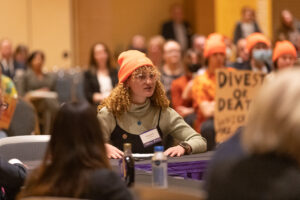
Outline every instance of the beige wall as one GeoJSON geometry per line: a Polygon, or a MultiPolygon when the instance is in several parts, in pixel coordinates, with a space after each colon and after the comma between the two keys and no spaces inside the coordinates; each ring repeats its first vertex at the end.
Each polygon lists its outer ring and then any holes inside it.
{"type": "Polygon", "coordinates": [[[183,3],[183,0],[123,0],[74,0],[75,31],[76,63],[78,63],[82,66],[87,65],[90,47],[97,41],[105,41],[113,52],[114,51],[119,52],[126,49],[132,36],[139,33],[145,35],[147,39],[151,36],[159,33],[162,22],[169,18],[169,9],[170,5],[176,2],[183,3]]]}
{"type": "Polygon", "coordinates": [[[0,38],[6,37],[12,40],[14,46],[20,43],[28,45],[31,50],[36,50],[38,49],[44,51],[46,55],[46,61],[45,65],[48,69],[55,65],[59,65],[66,64],[70,65],[71,59],[65,62],[62,59],[62,53],[66,51],[72,54],[71,50],[72,48],[72,35],[71,0],[0,0],[1,9],[0,16],[0,24],[2,24],[2,28],[0,30],[0,38]]]}

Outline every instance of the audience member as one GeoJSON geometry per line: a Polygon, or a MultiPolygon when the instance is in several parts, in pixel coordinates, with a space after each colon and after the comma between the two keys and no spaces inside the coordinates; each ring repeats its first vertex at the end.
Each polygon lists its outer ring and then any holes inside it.
{"type": "Polygon", "coordinates": [[[106,150],[104,145],[104,141],[101,129],[97,119],[95,109],[87,103],[82,103],[75,102],[64,104],[59,110],[55,119],[52,134],[43,160],[41,164],[26,181],[24,188],[19,195],[19,200],[23,197],[39,196],[71,197],[89,199],[101,199],[114,200],[133,199],[130,193],[118,175],[111,171],[109,162],[106,156],[106,150]]]}
{"type": "Polygon", "coordinates": [[[111,91],[118,82],[117,73],[119,72],[114,68],[111,63],[111,55],[107,46],[103,43],[97,43],[91,47],[90,56],[89,68],[84,74],[84,88],[86,97],[88,101],[92,104],[97,105],[102,102],[104,98],[108,97],[111,91]]]}
{"type": "Polygon", "coordinates": [[[294,19],[292,13],[288,10],[283,10],[281,13],[281,22],[280,26],[276,32],[276,37],[275,35],[276,41],[288,40],[294,44],[292,45],[296,45],[297,43],[297,38],[300,34],[300,27],[297,27],[297,23],[294,19]]]}
{"type": "Polygon", "coordinates": [[[182,6],[179,4],[173,4],[170,9],[171,20],[164,23],[162,27],[161,33],[163,37],[167,40],[174,40],[178,42],[182,48],[182,50],[185,50],[191,47],[190,40],[192,35],[192,31],[190,26],[184,19],[184,12],[182,6]]]}
{"type": "Polygon", "coordinates": [[[19,75],[23,74],[24,68],[23,68],[17,64],[16,60],[14,60],[13,55],[13,49],[11,41],[7,39],[3,39],[0,43],[0,47],[1,59],[0,63],[2,71],[3,74],[14,80],[15,76],[19,76],[19,75]]]}
{"type": "Polygon", "coordinates": [[[273,53],[272,62],[273,60],[273,65],[275,70],[281,70],[287,68],[293,67],[295,62],[297,58],[297,52],[295,46],[290,42],[286,40],[284,41],[278,41],[275,46],[273,53]]]}
{"type": "Polygon", "coordinates": [[[198,59],[197,54],[196,52],[192,50],[188,50],[185,56],[184,57],[184,66],[185,74],[179,78],[174,80],[172,83],[171,88],[172,104],[175,111],[178,112],[191,127],[193,127],[196,116],[195,111],[193,107],[193,101],[191,91],[191,87],[193,83],[193,79],[195,74],[199,70],[200,66],[198,63],[198,59]]]}
{"type": "MultiPolygon", "coordinates": [[[[10,200],[14,200],[16,195],[19,191],[26,177],[26,169],[24,165],[20,161],[16,159],[12,159],[8,162],[3,159],[0,156],[0,199],[10,200]]],[[[3,101],[3,92],[1,87],[0,90],[0,121],[1,119],[2,113],[8,108],[8,104],[3,101]]],[[[1,138],[6,135],[6,134],[1,131],[0,132],[0,138],[1,138]]]]}
{"type": "Polygon", "coordinates": [[[164,86],[168,99],[171,100],[171,85],[173,81],[183,75],[183,69],[181,61],[181,48],[179,44],[175,41],[167,41],[164,46],[164,54],[163,56],[165,61],[161,71],[162,72],[161,81],[164,86]]]}
{"type": "Polygon", "coordinates": [[[132,144],[132,151],[135,153],[153,153],[154,146],[163,144],[168,147],[166,139],[168,135],[170,135],[181,142],[179,145],[168,148],[164,153],[170,156],[181,156],[185,154],[196,153],[202,152],[206,150],[206,143],[204,139],[189,126],[185,123],[183,119],[179,114],[169,107],[169,102],[166,96],[162,85],[159,78],[160,74],[149,58],[139,51],[132,50],[121,53],[118,60],[121,67],[119,73],[119,83],[108,98],[104,100],[99,112],[98,117],[102,126],[108,151],[108,157],[113,158],[121,158],[123,154],[123,144],[128,142],[132,144]],[[149,143],[143,143],[143,137],[149,134],[155,135],[149,143]]]}
{"type": "Polygon", "coordinates": [[[248,37],[251,34],[255,32],[261,32],[259,27],[255,19],[255,12],[252,8],[248,7],[244,7],[242,10],[241,15],[242,13],[242,19],[236,25],[234,32],[234,43],[237,44],[237,42],[239,39],[248,37]]]}
{"type": "Polygon", "coordinates": [[[223,39],[221,35],[216,35],[209,38],[205,45],[204,55],[208,67],[204,74],[200,75],[195,78],[192,89],[193,99],[195,104],[197,115],[197,119],[195,125],[195,129],[200,132],[202,136],[206,138],[207,142],[207,146],[208,150],[212,150],[215,145],[215,136],[214,123],[213,119],[214,115],[216,84],[215,72],[217,69],[224,68],[226,52],[226,46],[223,39]]]}
{"type": "Polygon", "coordinates": [[[201,66],[201,68],[203,68],[205,64],[204,62],[204,58],[203,53],[204,53],[204,49],[206,38],[204,35],[194,35],[192,38],[192,49],[197,53],[198,57],[198,62],[201,66]]]}
{"type": "Polygon", "coordinates": [[[157,36],[155,36],[151,37],[148,43],[147,51],[147,55],[153,63],[160,71],[163,65],[163,48],[165,41],[163,37],[159,35],[157,36]]]}
{"type": "Polygon", "coordinates": [[[132,38],[131,42],[128,49],[131,50],[138,50],[144,53],[146,53],[146,40],[144,36],[142,35],[134,35],[132,38]]]}
{"type": "Polygon", "coordinates": [[[239,40],[238,39],[237,45],[236,62],[233,63],[232,66],[237,69],[243,69],[247,67],[249,59],[249,52],[247,50],[247,40],[243,38],[239,40]]]}
{"type": "Polygon", "coordinates": [[[237,66],[242,68],[238,68],[236,69],[245,70],[251,70],[255,72],[260,72],[267,73],[271,72],[272,69],[270,64],[271,60],[272,52],[270,49],[270,41],[263,34],[259,33],[253,33],[246,38],[246,42],[247,50],[249,53],[249,60],[245,65],[239,66],[237,66]]]}
{"type": "Polygon", "coordinates": [[[253,102],[245,129],[241,135],[242,148],[246,151],[247,155],[242,156],[238,159],[228,159],[215,165],[207,182],[208,199],[214,200],[221,199],[242,199],[246,200],[255,199],[272,199],[276,200],[284,199],[288,200],[299,199],[300,195],[299,184],[300,186],[299,154],[300,150],[299,123],[300,117],[299,113],[300,81],[299,77],[300,73],[299,69],[294,68],[283,70],[275,75],[274,81],[267,81],[253,102]]]}
{"type": "Polygon", "coordinates": [[[24,69],[25,71],[26,67],[27,69],[26,62],[28,58],[28,48],[24,45],[18,45],[15,50],[14,55],[14,59],[17,67],[15,68],[24,69]]]}
{"type": "Polygon", "coordinates": [[[0,69],[1,88],[3,92],[2,96],[8,96],[13,98],[17,98],[18,96],[16,88],[14,82],[8,77],[2,74],[2,70],[0,69]]]}
{"type": "Polygon", "coordinates": [[[40,51],[35,51],[28,57],[28,68],[27,70],[21,79],[19,95],[32,102],[39,116],[42,133],[49,134],[51,123],[59,107],[58,100],[53,98],[31,96],[32,92],[41,92],[54,91],[55,85],[55,80],[52,75],[43,73],[42,70],[45,58],[44,53],[40,51]]]}

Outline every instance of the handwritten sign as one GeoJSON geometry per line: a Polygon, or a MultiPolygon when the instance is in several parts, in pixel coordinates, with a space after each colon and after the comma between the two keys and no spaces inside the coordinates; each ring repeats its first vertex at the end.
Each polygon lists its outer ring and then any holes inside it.
{"type": "Polygon", "coordinates": [[[257,72],[247,71],[242,71],[234,70],[230,71],[225,69],[220,69],[216,71],[216,78],[217,83],[216,90],[214,123],[216,132],[216,141],[219,143],[223,142],[233,135],[237,128],[244,125],[247,119],[247,115],[252,99],[254,96],[256,91],[262,84],[264,80],[265,74],[257,72]]]}
{"type": "Polygon", "coordinates": [[[8,129],[12,118],[13,118],[14,112],[16,107],[17,99],[12,97],[8,95],[4,95],[3,99],[3,103],[7,103],[8,105],[8,106],[7,110],[1,111],[0,112],[0,129],[8,129]]]}

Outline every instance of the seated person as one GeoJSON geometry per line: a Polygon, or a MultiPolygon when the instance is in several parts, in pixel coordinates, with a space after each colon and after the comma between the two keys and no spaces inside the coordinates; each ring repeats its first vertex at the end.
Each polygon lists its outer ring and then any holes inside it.
{"type": "Polygon", "coordinates": [[[271,44],[270,43],[266,36],[261,33],[253,33],[247,37],[246,40],[246,44],[247,50],[249,54],[249,61],[245,63],[242,65],[238,65],[237,64],[236,69],[241,70],[250,70],[256,72],[270,73],[272,70],[271,65],[270,65],[272,53],[270,49],[271,44]]]}
{"type": "Polygon", "coordinates": [[[226,46],[223,39],[222,35],[214,33],[208,38],[205,47],[204,52],[204,56],[208,67],[204,74],[200,75],[194,79],[192,89],[193,101],[194,99],[197,115],[195,126],[195,130],[200,132],[202,136],[206,138],[208,150],[212,150],[215,146],[215,134],[213,117],[214,117],[215,102],[216,84],[215,71],[218,69],[225,68],[225,62],[226,46]]]}
{"type": "Polygon", "coordinates": [[[44,196],[67,197],[91,199],[124,200],[129,200],[133,199],[130,193],[118,175],[112,171],[108,160],[106,156],[106,151],[102,132],[97,118],[95,109],[87,103],[74,103],[65,103],[58,112],[54,122],[53,131],[43,160],[41,164],[26,181],[24,188],[19,195],[19,199],[32,196],[44,196]]]}
{"type": "Polygon", "coordinates": [[[295,46],[290,42],[286,40],[287,41],[280,41],[276,43],[273,53],[273,55],[272,59],[274,68],[276,71],[287,68],[292,67],[293,67],[296,61],[297,57],[297,52],[295,46]]]}
{"type": "Polygon", "coordinates": [[[52,91],[54,91],[55,87],[55,81],[54,77],[50,74],[46,74],[42,71],[45,58],[44,53],[40,51],[35,51],[28,57],[28,68],[24,75],[21,78],[20,83],[19,94],[32,103],[37,111],[41,128],[41,132],[44,134],[50,134],[50,128],[53,121],[55,115],[59,107],[58,100],[53,98],[46,98],[40,97],[42,98],[32,97],[29,92],[52,91]]]}
{"type": "Polygon", "coordinates": [[[102,126],[108,152],[108,157],[113,158],[121,158],[123,154],[122,150],[124,143],[131,143],[133,153],[153,153],[154,146],[163,144],[167,147],[165,140],[169,134],[175,139],[179,140],[180,144],[176,146],[168,148],[165,152],[166,155],[173,156],[181,156],[185,154],[202,152],[206,151],[206,143],[204,139],[188,125],[178,113],[169,107],[169,102],[163,89],[162,83],[160,81],[160,75],[157,69],[153,64],[151,60],[142,53],[135,50],[129,50],[119,55],[118,62],[121,67],[119,73],[119,83],[108,98],[104,100],[103,104],[100,107],[98,118],[102,126]],[[142,141],[142,133],[147,135],[152,133],[154,135],[149,142],[154,142],[148,146],[147,143],[142,141]]]}
{"type": "MultiPolygon", "coordinates": [[[[14,200],[16,195],[19,191],[26,177],[26,169],[22,163],[18,160],[16,159],[12,159],[8,162],[4,160],[0,157],[0,199],[13,200],[14,200]]],[[[0,87],[0,121],[1,119],[2,112],[8,108],[7,103],[6,105],[3,101],[2,94],[2,90],[0,87]]]]}
{"type": "Polygon", "coordinates": [[[97,43],[92,46],[90,54],[90,61],[89,68],[84,74],[84,89],[85,95],[87,99],[91,104],[98,105],[109,95],[114,86],[118,83],[117,76],[118,71],[112,66],[111,61],[111,55],[109,50],[107,46],[103,43],[97,43]]]}
{"type": "Polygon", "coordinates": [[[300,70],[295,68],[282,70],[281,72],[274,74],[273,81],[268,81],[264,84],[253,103],[251,108],[246,126],[243,132],[235,136],[226,142],[231,141],[231,145],[223,146],[227,153],[221,158],[219,153],[218,161],[211,165],[209,171],[209,175],[206,181],[206,187],[208,194],[208,200],[228,199],[241,199],[246,200],[251,199],[262,200],[266,199],[279,200],[284,199],[286,200],[299,199],[300,195],[299,184],[300,186],[300,139],[299,134],[300,126],[299,122],[300,118],[299,112],[300,106],[299,100],[300,90],[300,70]],[[228,149],[233,149],[230,156],[228,149]],[[238,147],[240,143],[243,151],[238,147]],[[239,153],[235,153],[237,149],[239,153]]]}
{"type": "Polygon", "coordinates": [[[171,88],[172,104],[175,111],[179,113],[190,126],[193,127],[196,116],[195,111],[193,105],[193,101],[191,93],[191,89],[193,82],[194,74],[199,70],[201,66],[198,62],[198,57],[196,52],[192,50],[188,50],[185,56],[184,57],[184,63],[185,75],[181,76],[180,78],[176,79],[172,82],[171,88]]]}

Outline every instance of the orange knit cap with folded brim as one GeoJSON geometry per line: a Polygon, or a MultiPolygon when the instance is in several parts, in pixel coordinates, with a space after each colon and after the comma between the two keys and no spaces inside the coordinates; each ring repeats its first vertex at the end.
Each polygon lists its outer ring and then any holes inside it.
{"type": "Polygon", "coordinates": [[[217,53],[221,53],[226,54],[226,46],[224,42],[224,37],[222,35],[215,33],[209,36],[205,44],[204,51],[204,57],[207,58],[213,54],[217,53]]]}
{"type": "Polygon", "coordinates": [[[247,49],[249,53],[255,45],[259,43],[263,43],[267,45],[269,48],[270,46],[270,42],[264,34],[260,33],[254,33],[250,34],[246,39],[247,43],[247,49]]]}
{"type": "Polygon", "coordinates": [[[293,56],[296,60],[297,56],[297,52],[295,46],[290,42],[286,40],[284,41],[280,41],[276,43],[273,53],[272,61],[274,62],[281,56],[285,54],[289,54],[293,56]]]}
{"type": "Polygon", "coordinates": [[[118,60],[119,66],[120,64],[120,69],[118,75],[119,83],[124,83],[133,72],[137,69],[143,66],[154,66],[152,62],[149,58],[147,58],[145,54],[139,51],[135,50],[130,50],[123,52],[119,55],[118,60]]]}

